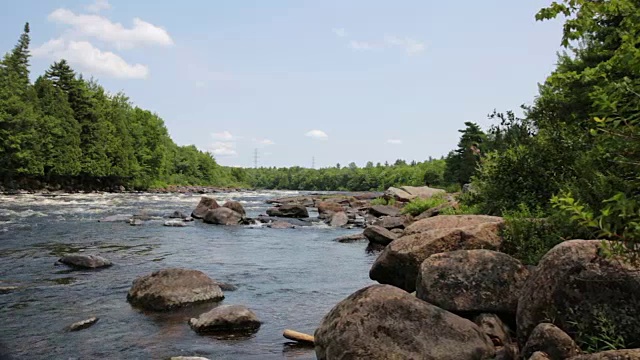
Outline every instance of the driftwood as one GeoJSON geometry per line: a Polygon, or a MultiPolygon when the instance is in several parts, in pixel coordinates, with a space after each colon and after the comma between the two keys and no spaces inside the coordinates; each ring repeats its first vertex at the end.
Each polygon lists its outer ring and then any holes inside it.
{"type": "Polygon", "coordinates": [[[303,343],[314,344],[314,336],[302,333],[293,330],[285,329],[283,335],[284,337],[290,340],[298,341],[303,343]]]}

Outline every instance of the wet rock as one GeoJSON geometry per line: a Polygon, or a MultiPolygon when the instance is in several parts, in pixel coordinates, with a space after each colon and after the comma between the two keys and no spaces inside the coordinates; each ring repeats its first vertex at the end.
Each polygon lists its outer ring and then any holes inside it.
{"type": "Polygon", "coordinates": [[[129,221],[129,224],[132,226],[140,226],[145,225],[146,221],[142,219],[135,218],[131,218],[129,221]]]}
{"type": "Polygon", "coordinates": [[[640,360],[640,349],[624,349],[622,350],[615,350],[577,356],[569,358],[568,360],[640,360]]]}
{"type": "Polygon", "coordinates": [[[333,240],[335,241],[343,243],[347,243],[352,242],[366,240],[366,238],[363,233],[355,233],[357,234],[346,235],[339,237],[333,240]]]}
{"type": "Polygon", "coordinates": [[[497,315],[493,314],[485,314],[487,313],[478,315],[473,319],[474,323],[480,327],[485,334],[487,334],[492,341],[496,346],[505,346],[511,343],[510,329],[497,315]]]}
{"type": "Polygon", "coordinates": [[[246,212],[243,206],[240,202],[236,201],[228,201],[222,206],[228,208],[242,215],[242,216],[246,216],[246,212]]]}
{"type": "Polygon", "coordinates": [[[14,291],[18,289],[18,287],[14,286],[0,286],[0,294],[6,294],[14,291]]]}
{"type": "Polygon", "coordinates": [[[374,285],[357,291],[336,305],[323,319],[315,334],[315,350],[318,360],[333,359],[391,359],[390,354],[399,359],[436,359],[441,360],[492,359],[495,353],[494,347],[488,337],[472,322],[423,301],[396,287],[385,285],[374,285]]]}
{"type": "Polygon", "coordinates": [[[207,212],[203,219],[205,223],[220,225],[238,225],[242,219],[242,215],[228,208],[224,207],[220,207],[215,209],[214,209],[207,212]]]}
{"type": "Polygon", "coordinates": [[[131,218],[134,215],[130,214],[115,214],[117,215],[113,215],[105,217],[97,221],[100,222],[128,222],[131,218]]]}
{"type": "Polygon", "coordinates": [[[224,296],[220,288],[216,282],[201,271],[176,268],[170,268],[157,271],[148,275],[142,276],[134,280],[131,288],[128,293],[127,299],[132,305],[146,309],[158,311],[166,310],[200,302],[223,300],[224,296]]]}
{"type": "Polygon", "coordinates": [[[163,225],[169,227],[184,227],[189,226],[188,223],[182,220],[168,220],[170,221],[165,221],[163,225]]]}
{"type": "Polygon", "coordinates": [[[302,218],[308,218],[309,216],[306,206],[295,204],[291,204],[289,205],[284,205],[277,207],[271,208],[267,210],[267,215],[272,216],[279,217],[302,218]]]}
{"type": "Polygon", "coordinates": [[[452,312],[483,312],[515,315],[520,292],[529,274],[525,266],[517,260],[506,254],[489,250],[460,250],[435,254],[426,259],[421,265],[416,284],[416,290],[418,298],[452,312]]]}
{"type": "Polygon", "coordinates": [[[80,268],[92,269],[111,266],[112,265],[111,261],[100,256],[94,255],[74,254],[66,255],[62,257],[58,260],[59,262],[73,267],[80,268]]]}
{"type": "Polygon", "coordinates": [[[563,360],[580,354],[580,350],[572,338],[563,331],[554,325],[549,323],[541,323],[534,328],[522,351],[522,355],[526,359],[533,355],[535,352],[540,351],[546,353],[549,359],[554,360],[563,360]]]}
{"type": "Polygon", "coordinates": [[[270,228],[275,229],[292,229],[296,228],[296,226],[288,222],[282,221],[275,221],[271,223],[270,222],[267,226],[270,228]]]}
{"type": "Polygon", "coordinates": [[[616,326],[616,335],[620,335],[630,345],[640,337],[640,269],[621,259],[604,255],[609,250],[602,248],[609,245],[599,240],[573,240],[563,242],[552,249],[543,257],[522,290],[517,310],[518,342],[523,346],[536,325],[552,319],[553,324],[569,334],[575,333],[579,330],[584,334],[601,334],[600,327],[603,318],[616,326]],[[575,327],[576,321],[580,324],[580,330],[575,327]]]}
{"type": "Polygon", "coordinates": [[[384,205],[374,205],[369,209],[369,213],[374,216],[378,217],[387,216],[395,217],[400,215],[400,209],[397,208],[392,206],[384,205]]]}
{"type": "Polygon", "coordinates": [[[184,219],[188,217],[188,216],[183,213],[179,211],[175,211],[169,215],[169,218],[174,219],[184,219]]]}
{"type": "Polygon", "coordinates": [[[192,222],[196,219],[192,218],[194,217],[188,216],[184,218],[183,221],[186,222],[192,222]]]}
{"type": "Polygon", "coordinates": [[[320,218],[330,218],[334,213],[343,212],[344,210],[343,206],[335,202],[323,201],[321,201],[316,204],[320,218]]]}
{"type": "Polygon", "coordinates": [[[378,244],[385,246],[395,240],[399,235],[395,234],[388,230],[379,226],[370,226],[364,229],[364,235],[370,242],[378,244]]]}
{"type": "Polygon", "coordinates": [[[335,227],[342,227],[347,225],[349,221],[348,217],[344,211],[334,213],[331,217],[330,226],[335,227]]]}
{"type": "Polygon", "coordinates": [[[404,229],[406,223],[410,220],[405,216],[384,216],[374,222],[373,225],[382,227],[388,230],[399,229],[404,229]]]}
{"type": "Polygon", "coordinates": [[[215,284],[219,286],[222,291],[233,291],[237,290],[237,286],[234,285],[229,283],[222,282],[216,281],[214,279],[215,284]]]}
{"type": "Polygon", "coordinates": [[[85,329],[92,326],[96,323],[98,322],[99,318],[95,317],[92,317],[87,319],[71,324],[68,329],[70,331],[77,331],[85,329]]]}
{"type": "Polygon", "coordinates": [[[203,196],[200,201],[196,208],[192,213],[191,216],[196,219],[202,219],[207,213],[210,210],[216,209],[220,207],[216,200],[214,198],[203,196]]]}
{"type": "Polygon", "coordinates": [[[201,315],[197,318],[190,318],[189,323],[190,327],[199,334],[218,333],[252,333],[258,330],[261,324],[255,313],[250,310],[246,307],[241,305],[221,305],[201,315]]]}
{"type": "Polygon", "coordinates": [[[389,244],[375,261],[369,273],[371,279],[384,284],[390,284],[411,292],[415,290],[420,265],[431,255],[449,251],[473,249],[498,249],[501,243],[501,239],[499,235],[499,227],[497,223],[484,223],[479,225],[465,228],[451,229],[438,229],[410,235],[405,235],[395,240],[389,244]]]}

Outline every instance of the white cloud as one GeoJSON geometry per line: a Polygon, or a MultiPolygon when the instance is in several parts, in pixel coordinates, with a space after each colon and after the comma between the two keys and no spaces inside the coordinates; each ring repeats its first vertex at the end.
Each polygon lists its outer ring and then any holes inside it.
{"type": "Polygon", "coordinates": [[[412,55],[419,53],[425,50],[425,46],[423,43],[411,38],[400,38],[393,36],[386,35],[384,39],[385,43],[391,46],[397,46],[405,49],[407,54],[412,55]]]}
{"type": "Polygon", "coordinates": [[[122,58],[116,54],[96,48],[90,43],[86,41],[70,41],[60,38],[51,40],[38,47],[34,48],[31,52],[33,56],[49,58],[53,60],[65,59],[82,70],[89,71],[117,78],[129,78],[142,79],[148,77],[149,71],[147,66],[140,64],[129,64],[122,58]]]}
{"type": "Polygon", "coordinates": [[[167,31],[160,27],[144,21],[139,18],[133,18],[133,28],[125,28],[122,24],[112,22],[108,19],[98,15],[76,14],[69,10],[61,8],[54,11],[48,16],[49,20],[59,23],[71,26],[73,34],[91,37],[113,44],[117,49],[126,49],[144,45],[153,45],[168,46],[173,45],[173,41],[167,31]]]}
{"type": "Polygon", "coordinates": [[[322,140],[324,140],[328,139],[328,135],[323,131],[319,130],[312,130],[305,133],[305,136],[314,138],[322,140]]]}
{"type": "Polygon", "coordinates": [[[213,155],[222,156],[233,156],[237,155],[237,153],[235,149],[235,143],[231,142],[215,142],[211,145],[210,150],[213,155]]]}
{"type": "Polygon", "coordinates": [[[399,145],[403,143],[404,142],[400,139],[388,139],[386,142],[386,143],[395,145],[399,145]]]}
{"type": "Polygon", "coordinates": [[[345,29],[343,28],[333,28],[332,31],[336,36],[341,37],[346,37],[347,35],[347,33],[345,29]]]}
{"type": "Polygon", "coordinates": [[[223,140],[230,140],[234,139],[234,137],[230,132],[225,130],[226,131],[224,131],[217,133],[213,133],[212,135],[214,139],[223,140]]]}
{"type": "Polygon", "coordinates": [[[103,10],[108,10],[112,7],[111,6],[108,1],[109,0],[96,0],[91,4],[86,6],[85,9],[90,12],[95,13],[97,13],[103,10]]]}

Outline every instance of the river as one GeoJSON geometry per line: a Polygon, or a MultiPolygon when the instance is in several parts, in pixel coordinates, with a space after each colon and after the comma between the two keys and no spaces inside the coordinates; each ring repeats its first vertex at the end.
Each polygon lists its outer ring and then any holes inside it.
{"type": "MultiPolygon", "coordinates": [[[[17,286],[15,290],[0,295],[0,345],[11,359],[166,359],[172,356],[202,356],[213,359],[315,359],[313,349],[289,345],[281,332],[288,328],[312,334],[322,318],[335,304],[356,290],[372,283],[367,274],[377,254],[367,253],[365,242],[345,244],[332,241],[335,237],[359,231],[328,228],[322,225],[292,229],[274,229],[252,226],[216,226],[195,222],[184,228],[165,227],[160,219],[136,227],[124,222],[97,222],[108,215],[145,213],[152,216],[168,215],[176,210],[188,213],[196,206],[201,195],[179,194],[100,194],[36,195],[0,195],[0,286],[17,286]],[[217,280],[237,285],[238,290],[225,292],[224,304],[242,304],[253,310],[264,324],[252,337],[226,338],[196,335],[187,324],[188,319],[212,308],[217,304],[200,305],[169,313],[145,313],[130,306],[125,297],[133,280],[138,276],[170,266],[201,270],[217,280]],[[115,266],[100,270],[74,270],[54,264],[61,255],[75,252],[101,255],[113,261],[115,266]],[[66,332],[67,325],[93,316],[101,318],[93,327],[77,332],[66,332]]],[[[301,194],[290,191],[264,191],[214,194],[220,203],[230,199],[241,201],[250,217],[266,212],[268,198],[301,194]]]]}

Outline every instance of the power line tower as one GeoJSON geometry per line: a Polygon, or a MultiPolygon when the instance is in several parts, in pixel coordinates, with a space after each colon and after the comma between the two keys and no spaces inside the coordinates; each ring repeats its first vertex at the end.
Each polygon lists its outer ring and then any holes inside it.
{"type": "Polygon", "coordinates": [[[257,170],[258,166],[258,150],[259,149],[255,148],[254,153],[254,166],[257,170]]]}

